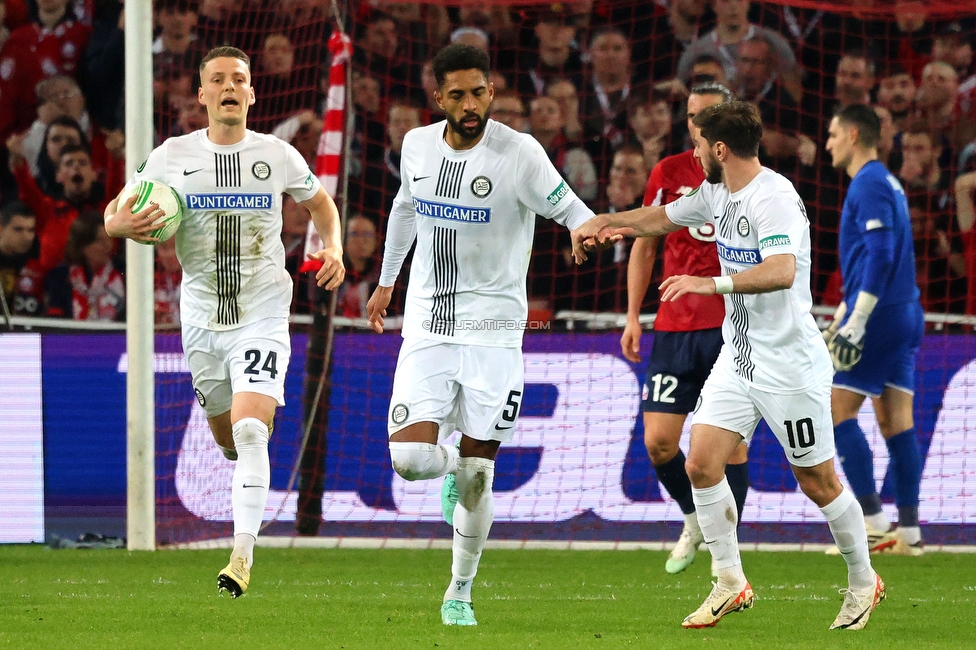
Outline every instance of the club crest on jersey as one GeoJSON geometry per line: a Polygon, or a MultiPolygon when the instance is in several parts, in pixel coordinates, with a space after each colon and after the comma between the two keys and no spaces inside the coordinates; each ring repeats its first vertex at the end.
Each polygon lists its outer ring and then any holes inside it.
{"type": "Polygon", "coordinates": [[[737,225],[737,229],[740,235],[744,237],[749,235],[750,229],[749,223],[746,217],[742,216],[738,221],[737,225]]]}
{"type": "Polygon", "coordinates": [[[304,182],[305,187],[310,191],[314,186],[314,176],[311,172],[306,178],[304,182]]]}
{"type": "Polygon", "coordinates": [[[253,164],[251,170],[254,177],[258,180],[267,180],[271,174],[271,169],[269,164],[262,161],[258,161],[253,164]]]}
{"type": "Polygon", "coordinates": [[[398,425],[405,422],[409,415],[409,411],[406,405],[401,403],[394,406],[391,412],[391,419],[394,424],[398,425]]]}
{"type": "Polygon", "coordinates": [[[485,198],[490,194],[493,188],[491,181],[486,176],[480,175],[473,179],[471,186],[471,192],[476,196],[480,198],[485,198]]]}

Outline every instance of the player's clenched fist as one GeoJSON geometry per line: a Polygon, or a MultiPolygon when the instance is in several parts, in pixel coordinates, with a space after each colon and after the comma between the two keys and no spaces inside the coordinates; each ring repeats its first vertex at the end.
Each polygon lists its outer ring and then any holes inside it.
{"type": "Polygon", "coordinates": [[[320,269],[316,272],[316,279],[317,285],[328,290],[333,290],[339,287],[343,282],[345,275],[345,271],[342,259],[342,250],[335,247],[329,247],[307,255],[309,260],[318,260],[322,265],[320,269]]]}

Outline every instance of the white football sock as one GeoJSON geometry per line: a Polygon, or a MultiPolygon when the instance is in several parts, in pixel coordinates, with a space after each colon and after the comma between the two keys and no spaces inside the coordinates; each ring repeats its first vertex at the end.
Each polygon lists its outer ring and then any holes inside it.
{"type": "Polygon", "coordinates": [[[850,587],[861,590],[875,586],[875,574],[871,566],[867,541],[867,535],[864,523],[863,511],[859,503],[850,491],[844,489],[834,501],[820,509],[827,521],[836,544],[848,566],[850,587]]]}
{"type": "Polygon", "coordinates": [[[897,529],[899,535],[906,544],[913,545],[922,541],[920,526],[904,527],[899,526],[897,529]]]}
{"type": "Polygon", "coordinates": [[[718,585],[725,589],[740,590],[746,585],[747,581],[743,572],[738,548],[736,531],[737,513],[735,501],[727,479],[723,476],[722,481],[712,487],[692,490],[698,521],[718,575],[718,585]]]}
{"type": "Polygon", "coordinates": [[[391,442],[389,444],[392,465],[397,474],[409,481],[430,479],[437,478],[456,471],[458,465],[459,455],[458,449],[452,445],[436,444],[421,442],[391,442]]]}
{"type": "Polygon", "coordinates": [[[688,514],[684,514],[685,526],[691,530],[694,531],[700,532],[701,530],[698,518],[697,512],[693,512],[688,514]]]}
{"type": "MultiPolygon", "coordinates": [[[[244,537],[252,537],[247,556],[250,566],[253,541],[258,535],[263,518],[270,484],[270,466],[268,445],[269,435],[266,424],[255,418],[243,418],[233,425],[233,435],[238,456],[234,472],[232,488],[232,500],[234,524],[235,544],[244,537]]],[[[247,541],[242,541],[243,546],[247,547],[247,541]]]]}
{"type": "Polygon", "coordinates": [[[471,602],[471,586],[476,575],[481,555],[493,521],[493,504],[492,487],[495,464],[493,460],[475,457],[460,458],[455,476],[459,498],[454,513],[452,579],[443,599],[471,602]]]}
{"type": "Polygon", "coordinates": [[[256,539],[251,535],[247,533],[235,534],[235,545],[230,557],[240,556],[245,558],[249,568],[253,565],[253,550],[256,539]]]}

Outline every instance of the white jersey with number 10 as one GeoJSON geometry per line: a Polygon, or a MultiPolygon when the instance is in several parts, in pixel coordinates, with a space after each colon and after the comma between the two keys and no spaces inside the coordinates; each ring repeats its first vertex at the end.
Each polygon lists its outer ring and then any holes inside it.
{"type": "Polygon", "coordinates": [[[724,276],[746,271],[772,255],[789,254],[796,258],[796,275],[791,288],[760,294],[728,294],[724,296],[726,312],[723,324],[724,358],[730,353],[736,374],[760,390],[783,394],[799,393],[821,384],[833,371],[828,351],[811,313],[812,299],[810,286],[811,252],[809,224],[803,203],[790,180],[764,167],[748,185],[735,193],[730,193],[726,185],[703,182],[698,189],[665,206],[667,216],[674,224],[696,228],[707,222],[715,222],[718,255],[724,276]]]}

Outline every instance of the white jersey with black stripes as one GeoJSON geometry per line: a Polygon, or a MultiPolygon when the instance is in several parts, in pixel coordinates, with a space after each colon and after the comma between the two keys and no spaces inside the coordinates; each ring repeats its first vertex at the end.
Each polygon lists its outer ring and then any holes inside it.
{"type": "Polygon", "coordinates": [[[809,223],[803,203],[790,180],[764,167],[749,185],[732,194],[724,183],[712,184],[706,181],[696,190],[665,206],[667,216],[674,224],[696,228],[710,221],[715,224],[718,255],[724,276],[745,271],[773,255],[790,254],[796,258],[796,274],[792,288],[758,294],[725,294],[726,312],[723,327],[724,349],[720,359],[731,360],[735,373],[760,390],[783,394],[801,393],[823,382],[833,371],[828,351],[811,313],[812,299],[810,284],[811,246],[809,223]]]}
{"type": "Polygon", "coordinates": [[[300,154],[289,144],[273,136],[247,131],[243,141],[233,145],[217,145],[210,141],[204,129],[183,136],[170,138],[152,152],[130,181],[153,180],[171,186],[185,203],[182,221],[176,235],[176,252],[183,269],[181,292],[181,318],[185,324],[216,331],[234,329],[263,318],[288,316],[292,293],[292,282],[284,267],[285,254],[281,238],[282,219],[281,210],[282,193],[286,192],[299,202],[310,200],[321,185],[300,154]]]}
{"type": "Polygon", "coordinates": [[[594,214],[572,191],[553,166],[539,142],[489,118],[482,139],[470,150],[455,150],[445,142],[445,121],[412,130],[405,136],[401,161],[401,186],[390,213],[380,286],[392,286],[415,238],[417,243],[410,271],[402,336],[493,347],[520,347],[527,314],[526,280],[537,213],[574,230],[594,214]]]}

